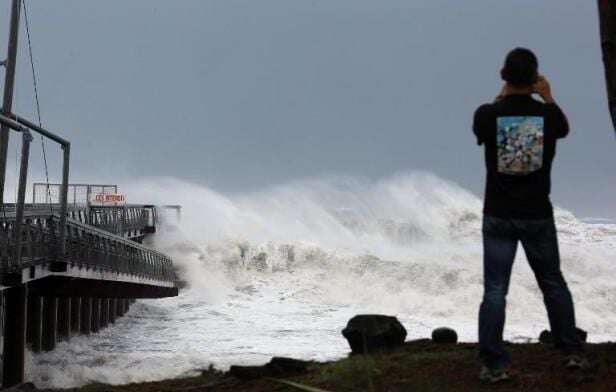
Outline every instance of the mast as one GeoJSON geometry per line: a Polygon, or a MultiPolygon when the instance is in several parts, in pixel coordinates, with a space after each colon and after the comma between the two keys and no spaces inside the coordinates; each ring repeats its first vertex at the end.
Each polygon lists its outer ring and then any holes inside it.
{"type": "Polygon", "coordinates": [[[601,44],[605,69],[605,74],[609,108],[613,124],[616,132],[616,5],[612,2],[608,0],[598,0],[601,44]]]}
{"type": "MultiPolygon", "coordinates": [[[[21,0],[12,0],[9,39],[7,57],[4,62],[5,68],[5,81],[3,89],[3,95],[2,114],[9,115],[12,111],[13,95],[15,78],[15,74],[17,55],[19,27],[21,4],[21,0]]],[[[3,125],[0,128],[0,205],[4,205],[4,190],[6,175],[7,156],[10,130],[7,126],[3,125]]]]}

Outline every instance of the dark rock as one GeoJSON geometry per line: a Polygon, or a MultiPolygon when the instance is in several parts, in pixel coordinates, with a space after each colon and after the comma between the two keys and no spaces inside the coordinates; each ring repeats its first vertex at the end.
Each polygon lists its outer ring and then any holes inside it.
{"type": "Polygon", "coordinates": [[[432,330],[432,340],[434,343],[445,344],[453,344],[457,343],[458,337],[456,331],[450,328],[446,327],[443,327],[432,330]]]}
{"type": "Polygon", "coordinates": [[[255,366],[231,366],[229,370],[229,374],[241,380],[250,380],[265,377],[281,376],[291,374],[304,373],[313,362],[283,357],[273,357],[267,365],[255,366]]]}
{"type": "Polygon", "coordinates": [[[310,365],[314,362],[309,361],[305,361],[291,358],[281,357],[273,357],[270,361],[266,366],[272,373],[279,375],[284,374],[297,373],[301,373],[306,371],[309,365],[310,365]]]}
{"type": "Polygon", "coordinates": [[[553,344],[554,342],[554,340],[551,331],[545,330],[544,330],[540,333],[539,338],[539,342],[543,344],[553,344]]]}
{"type": "MultiPolygon", "coordinates": [[[[539,342],[543,344],[554,344],[554,338],[550,330],[544,330],[540,333],[539,338],[539,342]]],[[[576,328],[576,333],[577,331],[578,336],[582,342],[586,342],[587,341],[587,337],[588,335],[586,331],[579,328],[576,328]]]]}
{"type": "Polygon", "coordinates": [[[260,366],[239,366],[235,365],[230,367],[229,374],[241,380],[250,380],[259,378],[264,377],[268,377],[272,376],[270,369],[268,369],[266,365],[260,366]]]}
{"type": "Polygon", "coordinates": [[[342,331],[343,336],[347,339],[351,348],[353,354],[357,354],[368,353],[385,349],[390,349],[399,346],[403,344],[407,334],[405,329],[396,317],[383,315],[358,315],[349,320],[347,326],[342,331]]]}
{"type": "Polygon", "coordinates": [[[26,382],[28,383],[23,383],[4,390],[2,391],[10,392],[8,391],[15,392],[31,391],[35,391],[37,390],[36,386],[32,383],[30,382],[26,382]]]}

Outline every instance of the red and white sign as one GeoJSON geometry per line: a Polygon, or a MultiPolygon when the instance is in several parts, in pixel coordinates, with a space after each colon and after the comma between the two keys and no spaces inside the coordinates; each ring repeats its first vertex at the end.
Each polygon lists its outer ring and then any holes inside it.
{"type": "Polygon", "coordinates": [[[112,204],[116,205],[125,203],[125,196],[122,194],[101,193],[95,194],[91,201],[92,204],[97,204],[101,205],[108,204],[112,204]]]}

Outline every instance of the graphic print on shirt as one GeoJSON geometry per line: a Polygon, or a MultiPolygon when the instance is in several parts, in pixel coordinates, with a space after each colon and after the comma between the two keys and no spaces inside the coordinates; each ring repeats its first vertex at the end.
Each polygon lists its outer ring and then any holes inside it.
{"type": "Polygon", "coordinates": [[[507,116],[497,118],[497,150],[498,162],[497,169],[499,173],[514,175],[523,175],[542,169],[543,163],[544,133],[544,118],[536,116],[507,116]]]}

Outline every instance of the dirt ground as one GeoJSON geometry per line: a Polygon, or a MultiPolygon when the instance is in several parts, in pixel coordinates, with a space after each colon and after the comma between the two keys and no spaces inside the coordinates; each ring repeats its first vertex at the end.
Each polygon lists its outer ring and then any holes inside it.
{"type": "Polygon", "coordinates": [[[126,392],[183,391],[187,392],[210,391],[240,392],[291,391],[328,391],[332,392],[359,391],[375,392],[444,391],[591,391],[616,391],[616,343],[591,344],[587,346],[587,355],[592,365],[586,370],[570,372],[564,368],[562,355],[551,347],[540,344],[510,344],[509,348],[514,362],[511,369],[512,380],[496,385],[482,385],[478,380],[478,369],[476,344],[437,345],[428,340],[406,342],[403,347],[386,353],[354,356],[332,362],[309,364],[305,370],[249,379],[241,379],[229,372],[225,373],[210,370],[204,371],[200,377],[116,386],[101,385],[97,384],[70,390],[77,392],[126,392]],[[300,384],[296,387],[282,383],[289,381],[300,384]]]}

